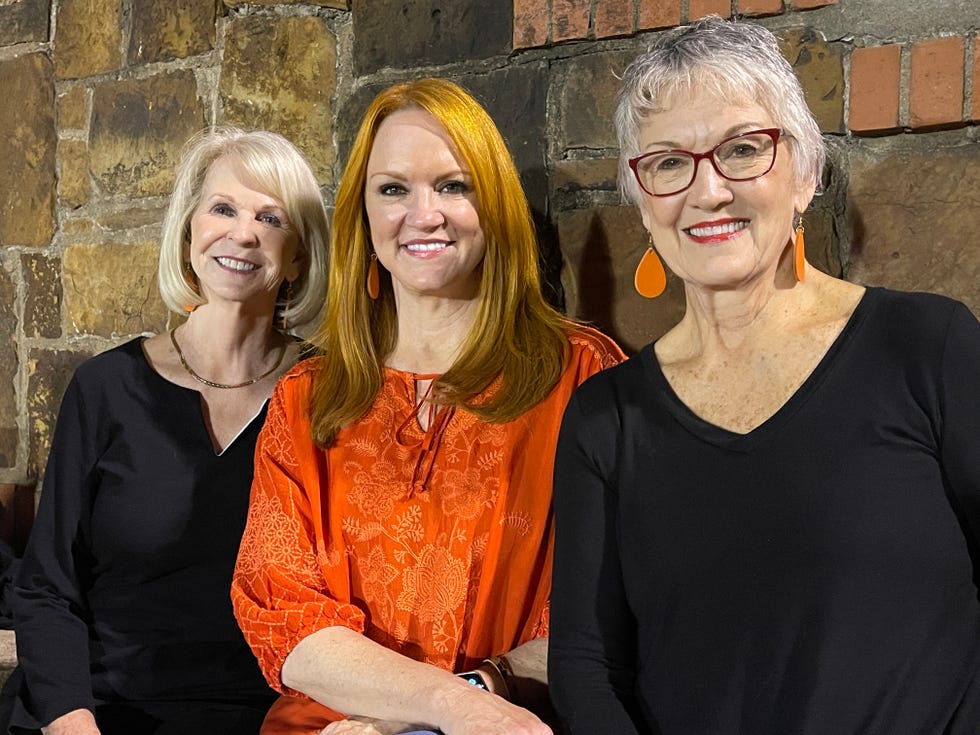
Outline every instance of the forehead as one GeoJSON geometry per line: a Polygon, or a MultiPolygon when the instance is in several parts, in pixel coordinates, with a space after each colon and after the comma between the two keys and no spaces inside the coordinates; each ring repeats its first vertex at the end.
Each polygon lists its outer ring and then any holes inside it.
{"type": "Polygon", "coordinates": [[[251,193],[268,199],[277,204],[281,204],[279,197],[260,181],[256,175],[249,171],[246,165],[238,156],[231,154],[225,154],[214,160],[208,168],[201,186],[201,197],[205,197],[218,189],[223,193],[230,193],[230,189],[241,190],[246,190],[251,193]]]}
{"type": "Polygon", "coordinates": [[[417,108],[406,108],[390,114],[379,124],[369,157],[368,166],[377,165],[383,158],[398,157],[410,157],[422,147],[436,151],[457,161],[461,160],[456,147],[445,128],[430,112],[417,108]]]}
{"type": "Polygon", "coordinates": [[[749,100],[732,100],[714,93],[700,92],[696,89],[686,95],[676,94],[660,109],[646,114],[640,126],[640,145],[643,150],[666,144],[677,147],[712,145],[724,138],[752,128],[772,127],[774,122],[770,113],[761,105],[749,100]]]}

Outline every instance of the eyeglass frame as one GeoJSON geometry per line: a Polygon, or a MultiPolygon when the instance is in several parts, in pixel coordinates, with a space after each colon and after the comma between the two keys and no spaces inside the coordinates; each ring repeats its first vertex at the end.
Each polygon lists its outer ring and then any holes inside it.
{"type": "Polygon", "coordinates": [[[739,182],[748,181],[763,177],[770,172],[775,164],[779,139],[783,137],[793,137],[781,128],[766,128],[743,132],[726,138],[707,151],[700,153],[679,149],[667,149],[650,151],[629,159],[628,164],[634,175],[635,179],[643,192],[650,196],[657,197],[673,196],[689,189],[695,182],[700,162],[707,159],[719,176],[728,181],[739,182]],[[731,141],[741,137],[766,133],[771,138],[773,145],[773,153],[771,162],[766,170],[758,174],[743,178],[735,178],[728,176],[721,171],[715,159],[714,155],[718,148],[731,141]],[[693,172],[689,183],[681,189],[665,194],[657,194],[649,191],[642,182],[637,167],[641,161],[655,155],[661,155],[670,153],[683,154],[691,157],[694,162],[693,172]]]}

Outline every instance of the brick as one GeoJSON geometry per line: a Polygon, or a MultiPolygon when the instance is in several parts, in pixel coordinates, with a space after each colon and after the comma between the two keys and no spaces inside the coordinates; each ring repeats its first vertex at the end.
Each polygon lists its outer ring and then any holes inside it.
{"type": "Polygon", "coordinates": [[[22,43],[35,43],[47,41],[48,35],[51,0],[20,0],[12,3],[0,3],[0,46],[10,46],[22,43]]]}
{"type": "Polygon", "coordinates": [[[783,0],[737,0],[737,7],[740,14],[748,16],[761,16],[778,14],[784,12],[783,0]]]}
{"type": "Polygon", "coordinates": [[[971,121],[980,121],[980,35],[974,38],[973,49],[972,88],[972,102],[970,114],[971,121]]]}
{"type": "Polygon", "coordinates": [[[57,257],[49,257],[43,254],[29,253],[22,256],[21,270],[26,292],[26,299],[24,307],[24,334],[29,337],[55,339],[62,336],[62,325],[61,308],[63,300],[63,288],[61,280],[61,260],[57,257]]]}
{"type": "Polygon", "coordinates": [[[130,65],[183,58],[207,52],[214,47],[216,11],[214,0],[133,0],[132,27],[128,57],[130,65]]]}
{"type": "Polygon", "coordinates": [[[901,47],[895,44],[885,46],[855,49],[851,56],[848,125],[851,130],[858,132],[891,130],[899,127],[899,110],[901,67],[901,47]]]}
{"type": "Polygon", "coordinates": [[[386,67],[415,70],[421,66],[485,59],[510,53],[514,34],[514,16],[511,2],[489,2],[485,0],[352,0],[353,51],[355,74],[359,76],[368,75],[386,67]]]}
{"type": "Polygon", "coordinates": [[[790,0],[791,6],[793,9],[800,10],[812,9],[837,4],[838,0],[790,0]]]}
{"type": "Polygon", "coordinates": [[[7,468],[16,466],[19,438],[16,381],[19,368],[18,347],[16,338],[17,318],[16,311],[8,306],[16,303],[17,297],[17,286],[5,267],[0,267],[0,302],[7,306],[0,310],[0,387],[0,463],[0,467],[7,468]]]}
{"type": "Polygon", "coordinates": [[[962,300],[976,313],[980,313],[980,240],[970,235],[976,230],[977,193],[980,189],[980,146],[951,144],[942,148],[932,136],[903,136],[899,138],[869,140],[851,153],[848,192],[848,223],[852,242],[847,277],[858,282],[906,290],[936,292],[962,300]]]}
{"type": "Polygon", "coordinates": [[[84,243],[67,246],[64,257],[64,273],[66,312],[71,329],[77,334],[94,334],[106,337],[118,335],[133,335],[148,331],[158,331],[166,325],[167,312],[158,293],[156,274],[159,249],[156,243],[124,244],[84,243]]]}
{"type": "Polygon", "coordinates": [[[122,21],[120,0],[61,0],[59,8],[54,41],[54,61],[56,77],[60,80],[90,76],[121,68],[123,59],[120,49],[122,21]]]}
{"type": "Polygon", "coordinates": [[[963,116],[964,62],[964,38],[950,37],[924,41],[914,44],[911,51],[909,86],[909,103],[910,123],[913,128],[928,127],[961,123],[963,116]]]}
{"type": "Polygon", "coordinates": [[[48,246],[55,231],[56,156],[57,142],[52,102],[55,96],[52,66],[46,54],[27,54],[0,62],[0,87],[6,100],[17,102],[0,105],[0,158],[0,180],[8,184],[0,187],[0,246],[10,245],[41,247],[48,246]]]}
{"type": "Polygon", "coordinates": [[[822,131],[826,133],[844,133],[844,70],[842,45],[827,43],[823,36],[811,28],[785,31],[779,34],[779,43],[782,53],[790,62],[804,90],[807,102],[822,131]]]}
{"type": "Polygon", "coordinates": [[[332,143],[335,117],[332,100],[336,92],[337,54],[336,39],[321,17],[272,18],[257,16],[234,19],[226,29],[225,48],[219,88],[224,114],[223,122],[272,130],[286,136],[306,155],[319,181],[325,183],[332,181],[335,153],[332,143]]]}
{"type": "Polygon", "coordinates": [[[190,136],[204,126],[204,111],[197,92],[197,82],[193,70],[180,70],[145,78],[106,82],[94,87],[89,149],[91,174],[107,194],[140,197],[169,194],[173,184],[174,169],[182,146],[190,136]]]}
{"type": "Polygon", "coordinates": [[[604,38],[632,34],[634,30],[634,0],[604,0],[601,2],[597,2],[595,8],[595,38],[604,38]]]}
{"type": "Polygon", "coordinates": [[[548,43],[549,18],[548,0],[514,0],[513,23],[513,49],[537,47],[548,43]]]}
{"type": "Polygon", "coordinates": [[[74,86],[60,93],[57,98],[57,116],[59,129],[63,131],[67,129],[87,129],[88,119],[86,108],[87,104],[87,89],[83,86],[74,86]]]}
{"type": "Polygon", "coordinates": [[[58,181],[58,194],[60,205],[71,208],[76,208],[88,203],[90,191],[88,146],[85,142],[66,139],[58,142],[58,154],[60,174],[58,181]]]}
{"type": "Polygon", "coordinates": [[[552,0],[552,16],[551,29],[552,41],[557,43],[563,41],[585,39],[589,37],[590,13],[590,0],[552,0]]]}
{"type": "Polygon", "coordinates": [[[730,0],[689,0],[688,20],[693,21],[711,14],[716,14],[724,18],[730,17],[732,13],[732,4],[730,0]]]}
{"type": "Polygon", "coordinates": [[[681,0],[640,0],[638,11],[638,30],[643,30],[674,27],[681,23],[681,0]]]}
{"type": "Polygon", "coordinates": [[[76,368],[93,353],[64,350],[31,350],[29,358],[27,406],[28,410],[29,444],[28,475],[36,477],[42,471],[47,459],[56,416],[65,391],[76,368]]]}
{"type": "Polygon", "coordinates": [[[223,4],[227,7],[232,8],[242,5],[309,5],[339,9],[344,10],[349,10],[351,5],[349,0],[223,0],[223,4]]]}
{"type": "Polygon", "coordinates": [[[618,148],[613,121],[616,100],[623,71],[636,56],[635,50],[626,52],[612,52],[585,55],[564,61],[564,72],[556,95],[559,111],[556,116],[560,123],[558,142],[562,150],[581,148],[618,148]]]}

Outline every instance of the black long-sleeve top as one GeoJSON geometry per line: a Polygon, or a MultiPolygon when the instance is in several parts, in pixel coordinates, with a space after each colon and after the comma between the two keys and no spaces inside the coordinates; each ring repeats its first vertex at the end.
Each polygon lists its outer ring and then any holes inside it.
{"type": "Polygon", "coordinates": [[[799,390],[767,422],[745,435],[726,431],[699,418],[672,392],[650,346],[630,360],[589,380],[571,397],[556,453],[555,490],[557,528],[550,645],[550,687],[571,735],[654,733],[661,735],[974,735],[980,731],[980,324],[964,306],[943,297],[869,289],[838,339],[799,390]]]}
{"type": "Polygon", "coordinates": [[[18,658],[27,682],[22,704],[42,725],[71,710],[124,701],[161,710],[187,702],[240,703],[266,707],[274,700],[232,615],[229,592],[233,566],[246,517],[255,443],[265,415],[264,408],[220,455],[216,455],[203,417],[200,394],[166,381],[150,367],[138,339],[90,359],[76,371],[61,406],[43,484],[39,508],[13,593],[18,658]]]}

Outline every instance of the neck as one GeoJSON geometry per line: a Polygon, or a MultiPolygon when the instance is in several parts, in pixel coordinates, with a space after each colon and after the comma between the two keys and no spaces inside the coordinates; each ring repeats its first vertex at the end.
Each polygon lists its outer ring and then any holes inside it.
{"type": "Polygon", "coordinates": [[[414,300],[396,299],[397,307],[398,335],[395,348],[385,361],[387,365],[399,369],[424,374],[441,374],[450,369],[457,357],[474,318],[478,304],[478,300],[414,300]]]}

